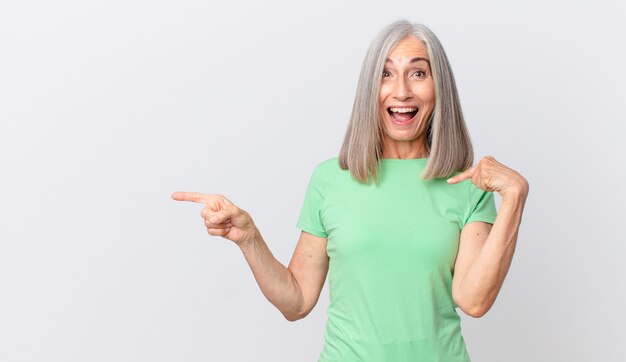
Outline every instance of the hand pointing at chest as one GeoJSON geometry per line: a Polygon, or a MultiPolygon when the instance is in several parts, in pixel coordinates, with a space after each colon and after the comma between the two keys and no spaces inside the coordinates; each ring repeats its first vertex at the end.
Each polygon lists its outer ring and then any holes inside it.
{"type": "Polygon", "coordinates": [[[448,179],[448,183],[453,184],[463,181],[467,179],[471,179],[472,183],[482,190],[500,193],[503,201],[521,197],[525,199],[528,193],[529,187],[527,180],[522,175],[497,161],[491,156],[485,156],[480,161],[463,172],[455,176],[448,179]]]}

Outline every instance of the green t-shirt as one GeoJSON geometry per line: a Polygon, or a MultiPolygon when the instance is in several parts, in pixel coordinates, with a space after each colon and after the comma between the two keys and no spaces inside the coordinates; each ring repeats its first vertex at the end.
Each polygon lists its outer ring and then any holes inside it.
{"type": "Polygon", "coordinates": [[[425,181],[418,177],[427,164],[428,158],[408,159],[383,159],[378,186],[359,183],[347,170],[342,170],[335,157],[318,164],[311,176],[297,224],[298,228],[314,235],[327,238],[327,253],[329,257],[329,270],[328,275],[330,299],[323,349],[318,360],[323,362],[384,361],[466,362],[470,361],[461,331],[460,320],[451,292],[454,265],[458,249],[460,232],[465,224],[472,221],[495,222],[496,210],[493,193],[480,190],[469,179],[457,184],[448,184],[445,178],[425,181]]]}

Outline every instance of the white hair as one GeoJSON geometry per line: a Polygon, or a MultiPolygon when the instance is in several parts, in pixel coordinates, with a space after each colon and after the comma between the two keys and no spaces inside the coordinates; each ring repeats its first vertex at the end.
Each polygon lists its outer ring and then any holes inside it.
{"type": "Polygon", "coordinates": [[[377,171],[382,157],[382,127],[379,106],[379,95],[384,64],[390,52],[397,43],[408,36],[414,36],[421,40],[427,48],[435,91],[435,105],[428,122],[427,135],[427,147],[429,154],[429,162],[421,175],[422,179],[446,178],[456,171],[463,171],[473,164],[473,150],[469,134],[466,127],[452,70],[442,45],[432,31],[422,24],[413,23],[403,20],[392,23],[382,30],[370,45],[362,65],[352,112],[338,159],[342,169],[348,169],[357,180],[368,184],[370,176],[378,183],[377,171]]]}

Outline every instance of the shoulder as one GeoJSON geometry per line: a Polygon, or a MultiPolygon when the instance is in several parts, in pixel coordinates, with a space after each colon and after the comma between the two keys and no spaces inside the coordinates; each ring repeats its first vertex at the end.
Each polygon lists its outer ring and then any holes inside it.
{"type": "Polygon", "coordinates": [[[340,175],[342,170],[339,165],[338,157],[333,157],[328,159],[323,160],[317,163],[312,173],[311,180],[314,183],[320,186],[322,185],[326,185],[337,179],[338,175],[340,175]]]}
{"type": "Polygon", "coordinates": [[[319,176],[336,174],[337,172],[341,170],[340,165],[339,167],[338,157],[334,157],[327,159],[323,160],[317,163],[314,170],[314,174],[319,176]]]}
{"type": "Polygon", "coordinates": [[[339,157],[333,157],[322,161],[317,164],[316,169],[319,169],[326,172],[331,172],[340,169],[338,158],[339,157]]]}

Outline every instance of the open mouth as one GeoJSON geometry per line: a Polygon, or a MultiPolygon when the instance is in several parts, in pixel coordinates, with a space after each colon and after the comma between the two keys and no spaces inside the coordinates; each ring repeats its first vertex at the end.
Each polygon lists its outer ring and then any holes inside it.
{"type": "Polygon", "coordinates": [[[409,123],[417,114],[419,110],[417,107],[390,107],[386,109],[388,113],[391,116],[394,123],[403,124],[409,123]]]}

